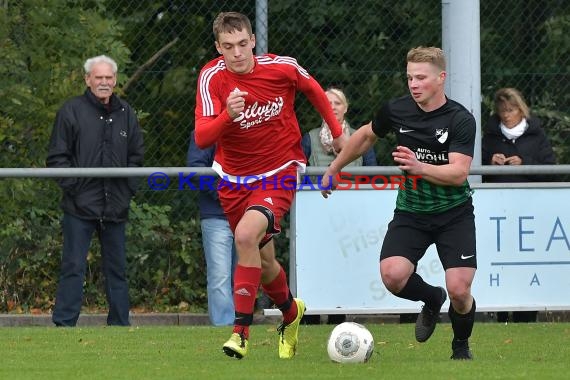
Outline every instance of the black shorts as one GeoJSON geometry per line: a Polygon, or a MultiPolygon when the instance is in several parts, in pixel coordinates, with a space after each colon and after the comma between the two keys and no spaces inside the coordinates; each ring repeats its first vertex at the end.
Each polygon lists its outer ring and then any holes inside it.
{"type": "Polygon", "coordinates": [[[388,230],[384,239],[380,256],[380,260],[394,256],[402,256],[407,258],[417,267],[418,262],[424,255],[428,247],[432,244],[436,245],[438,255],[444,269],[459,267],[477,267],[476,254],[476,244],[474,210],[471,198],[466,202],[442,213],[434,214],[420,214],[400,211],[396,210],[393,219],[388,226],[388,230]]]}

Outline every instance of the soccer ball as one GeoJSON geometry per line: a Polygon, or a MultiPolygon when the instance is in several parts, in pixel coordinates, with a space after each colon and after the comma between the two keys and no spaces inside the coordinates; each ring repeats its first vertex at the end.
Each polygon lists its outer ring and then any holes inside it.
{"type": "Polygon", "coordinates": [[[374,341],[372,335],[366,327],[360,324],[353,322],[345,322],[336,326],[331,333],[328,340],[327,349],[329,358],[333,361],[340,363],[363,363],[369,360],[373,352],[374,346],[374,341]]]}

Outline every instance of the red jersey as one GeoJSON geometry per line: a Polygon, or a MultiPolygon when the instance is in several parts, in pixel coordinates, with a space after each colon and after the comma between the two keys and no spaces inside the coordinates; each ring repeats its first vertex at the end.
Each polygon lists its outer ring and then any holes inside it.
{"type": "Polygon", "coordinates": [[[322,88],[294,58],[268,54],[254,57],[255,63],[253,71],[246,74],[238,74],[228,71],[222,57],[212,60],[202,68],[199,78],[196,99],[195,120],[196,140],[198,145],[205,140],[210,128],[222,127],[222,131],[217,140],[213,168],[219,175],[232,182],[241,182],[237,177],[254,176],[270,176],[293,164],[299,165],[304,170],[306,161],[301,145],[301,134],[294,108],[295,95],[298,90],[304,93],[321,115],[331,129],[333,137],[341,136],[341,128],[333,113],[328,100],[322,88]],[[230,93],[235,90],[249,92],[245,99],[245,109],[235,119],[231,120],[226,109],[226,100],[230,93]]]}

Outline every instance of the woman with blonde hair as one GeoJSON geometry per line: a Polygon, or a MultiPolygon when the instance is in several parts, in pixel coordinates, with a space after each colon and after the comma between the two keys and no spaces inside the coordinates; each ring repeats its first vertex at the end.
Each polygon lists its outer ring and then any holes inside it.
{"type": "MultiPolygon", "coordinates": [[[[530,110],[521,93],[516,88],[501,88],[494,95],[494,111],[487,124],[482,143],[482,165],[542,165],[555,164],[555,156],[551,145],[541,125],[541,121],[537,118],[532,116],[530,110]]],[[[553,179],[548,175],[524,175],[496,175],[483,177],[483,182],[526,182],[547,181],[553,179]]]]}
{"type": "MultiPolygon", "coordinates": [[[[303,150],[307,159],[308,165],[313,166],[327,166],[335,159],[337,152],[333,149],[332,142],[332,136],[328,125],[323,121],[320,126],[311,130],[303,136],[302,143],[303,150]]],[[[331,87],[325,92],[333,110],[334,115],[341,125],[344,133],[348,138],[355,130],[349,124],[345,116],[348,110],[348,101],[344,92],[337,88],[331,87]]],[[[377,162],[374,150],[371,147],[363,156],[358,158],[346,166],[376,166],[377,162]]]]}

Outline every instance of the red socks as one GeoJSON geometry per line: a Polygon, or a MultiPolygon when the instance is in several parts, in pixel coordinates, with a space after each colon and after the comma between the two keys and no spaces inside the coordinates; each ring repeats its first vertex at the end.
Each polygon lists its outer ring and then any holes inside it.
{"type": "Polygon", "coordinates": [[[237,265],[234,275],[234,290],[233,294],[236,316],[233,332],[236,333],[240,333],[247,338],[249,337],[249,327],[253,320],[253,315],[257,293],[261,279],[261,268],[253,267],[248,267],[237,265]]]}
{"type": "MultiPolygon", "coordinates": [[[[237,265],[234,275],[234,290],[233,294],[236,317],[233,332],[241,334],[246,338],[249,338],[249,328],[253,321],[253,316],[257,292],[261,279],[261,268],[237,265]]],[[[286,324],[291,323],[297,316],[297,304],[294,302],[289,290],[286,274],[281,266],[279,273],[275,279],[268,284],[262,285],[263,290],[282,312],[283,316],[283,322],[286,324]]]]}
{"type": "Polygon", "coordinates": [[[267,284],[262,284],[262,289],[279,308],[282,312],[283,316],[283,322],[286,324],[291,323],[297,316],[297,304],[292,299],[288,285],[286,275],[282,267],[280,267],[280,272],[274,280],[267,284]]]}

